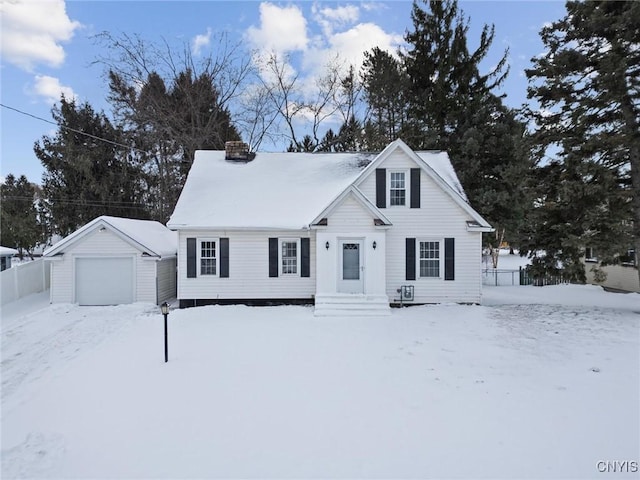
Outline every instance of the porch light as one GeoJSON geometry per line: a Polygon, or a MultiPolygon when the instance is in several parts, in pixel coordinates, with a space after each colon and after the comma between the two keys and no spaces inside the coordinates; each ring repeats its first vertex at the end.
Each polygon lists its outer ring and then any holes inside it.
{"type": "Polygon", "coordinates": [[[329,241],[326,241],[325,246],[326,249],[328,250],[330,246],[329,241]]]}
{"type": "Polygon", "coordinates": [[[168,344],[167,323],[167,319],[169,312],[169,305],[165,300],[160,306],[161,312],[164,317],[164,347],[165,359],[165,363],[168,362],[168,344]]]}
{"type": "Polygon", "coordinates": [[[377,247],[377,242],[374,240],[372,244],[373,249],[375,250],[377,247]]]}

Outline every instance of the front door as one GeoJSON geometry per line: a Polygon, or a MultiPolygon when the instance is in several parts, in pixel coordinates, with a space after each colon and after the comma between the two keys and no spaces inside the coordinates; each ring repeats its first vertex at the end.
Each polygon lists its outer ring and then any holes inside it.
{"type": "Polygon", "coordinates": [[[338,288],[340,293],[357,294],[364,293],[364,285],[363,246],[363,240],[339,240],[340,255],[338,273],[338,288]]]}

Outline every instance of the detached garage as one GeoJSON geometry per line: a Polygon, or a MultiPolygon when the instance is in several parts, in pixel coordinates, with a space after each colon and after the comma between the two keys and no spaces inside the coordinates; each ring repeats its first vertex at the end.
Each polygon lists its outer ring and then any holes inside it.
{"type": "Polygon", "coordinates": [[[140,302],[161,303],[176,296],[176,271],[177,235],[158,222],[101,216],[60,241],[44,252],[44,258],[51,262],[51,282],[50,299],[52,303],[75,303],[81,305],[110,305],[140,302]]]}

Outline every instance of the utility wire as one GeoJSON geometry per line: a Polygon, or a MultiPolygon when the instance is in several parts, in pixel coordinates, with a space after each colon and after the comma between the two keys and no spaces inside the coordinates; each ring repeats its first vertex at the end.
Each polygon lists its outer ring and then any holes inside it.
{"type": "Polygon", "coordinates": [[[145,154],[149,154],[149,152],[127,145],[93,135],[46,119],[32,114],[7,105],[0,103],[1,107],[14,111],[23,115],[28,116],[33,118],[56,126],[63,129],[82,135],[89,137],[96,140],[111,144],[115,146],[123,147],[129,149],[140,152],[145,154]]]}

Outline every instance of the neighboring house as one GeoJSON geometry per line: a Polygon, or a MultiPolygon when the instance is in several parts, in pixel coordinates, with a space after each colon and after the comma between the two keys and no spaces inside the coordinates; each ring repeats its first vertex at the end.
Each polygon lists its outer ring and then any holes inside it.
{"type": "Polygon", "coordinates": [[[12,257],[18,253],[18,251],[14,249],[0,246],[0,271],[3,271],[11,267],[11,263],[12,257]]]}
{"type": "Polygon", "coordinates": [[[142,302],[160,303],[176,296],[177,235],[158,222],[104,216],[95,219],[46,250],[42,256],[51,263],[51,280],[50,299],[52,303],[76,303],[82,305],[109,305],[142,302]]]}
{"type": "Polygon", "coordinates": [[[179,233],[178,264],[178,296],[181,307],[218,303],[315,303],[316,315],[328,315],[349,310],[359,313],[389,313],[389,303],[400,303],[400,290],[405,287],[404,303],[481,302],[481,232],[492,231],[491,227],[469,204],[445,152],[415,152],[398,139],[378,155],[358,153],[258,153],[253,160],[238,161],[237,155],[226,156],[224,151],[197,151],[184,188],[167,226],[179,233]]]}
{"type": "Polygon", "coordinates": [[[616,265],[611,265],[603,266],[599,263],[597,253],[593,248],[587,246],[584,259],[587,283],[598,285],[615,290],[634,292],[640,292],[640,282],[638,276],[638,260],[634,249],[630,249],[623,255],[619,258],[620,263],[616,265]],[[606,274],[606,278],[602,281],[598,281],[597,275],[592,271],[592,267],[596,267],[602,270],[606,274]]]}

